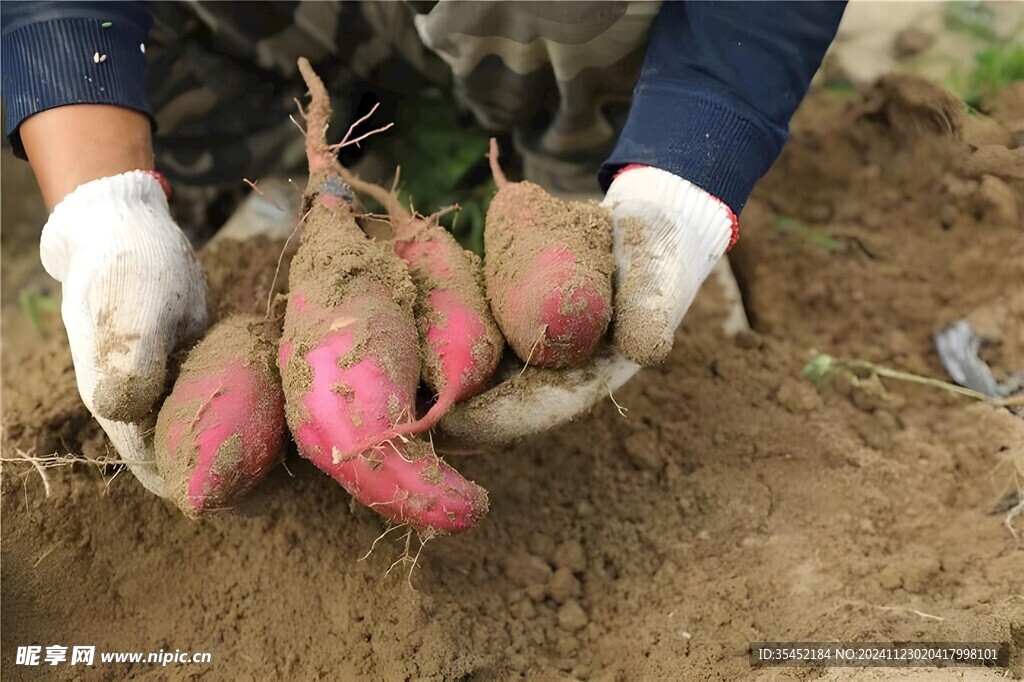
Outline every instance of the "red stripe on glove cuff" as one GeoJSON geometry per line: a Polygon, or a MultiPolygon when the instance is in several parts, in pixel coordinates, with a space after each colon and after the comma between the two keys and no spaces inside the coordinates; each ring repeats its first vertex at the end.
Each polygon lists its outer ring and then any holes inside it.
{"type": "Polygon", "coordinates": [[[168,201],[171,198],[172,192],[170,184],[162,172],[154,170],[146,170],[141,172],[151,175],[160,185],[168,201]]]}

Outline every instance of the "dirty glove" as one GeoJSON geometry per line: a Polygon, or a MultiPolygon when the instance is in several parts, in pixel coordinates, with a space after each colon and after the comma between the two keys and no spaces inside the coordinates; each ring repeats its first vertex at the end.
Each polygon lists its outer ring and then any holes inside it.
{"type": "Polygon", "coordinates": [[[704,280],[737,236],[737,221],[729,207],[692,183],[660,169],[633,165],[625,168],[615,176],[602,205],[611,212],[616,275],[612,344],[605,344],[585,366],[567,370],[550,370],[528,367],[525,371],[511,370],[508,379],[480,396],[456,405],[441,422],[443,432],[459,440],[479,444],[508,442],[558,425],[585,411],[629,380],[642,366],[664,361],[672,345],[674,334],[704,280]]]}
{"type": "Polygon", "coordinates": [[[152,411],[165,388],[167,359],[172,350],[194,342],[205,330],[207,318],[205,278],[188,241],[171,218],[164,190],[154,175],[142,170],[84,183],[60,202],[49,218],[41,236],[40,253],[43,266],[50,275],[62,283],[62,315],[68,335],[80,394],[89,411],[98,418],[126,460],[139,448],[138,434],[127,435],[128,423],[141,424],[152,411]],[[119,422],[124,425],[111,434],[110,424],[119,422]]]}
{"type": "Polygon", "coordinates": [[[634,165],[626,167],[616,175],[602,204],[612,212],[616,279],[613,338],[616,347],[622,355],[643,366],[663,362],[671,349],[675,332],[701,286],[720,258],[735,241],[738,233],[737,220],[729,207],[704,190],[668,172],[655,168],[634,165]]]}

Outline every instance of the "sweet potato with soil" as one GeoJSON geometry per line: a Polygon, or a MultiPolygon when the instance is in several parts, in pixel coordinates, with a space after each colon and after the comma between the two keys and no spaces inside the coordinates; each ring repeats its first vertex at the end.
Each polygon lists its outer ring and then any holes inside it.
{"type": "Polygon", "coordinates": [[[208,512],[227,508],[255,487],[280,460],[285,422],[283,393],[275,365],[278,331],[274,324],[251,315],[233,315],[216,324],[188,355],[172,391],[159,412],[154,441],[157,467],[165,482],[165,493],[187,516],[195,518],[208,512]]]}
{"type": "Polygon", "coordinates": [[[569,202],[553,197],[538,185],[528,182],[509,183],[499,165],[497,142],[491,139],[490,165],[498,190],[488,209],[484,234],[486,288],[495,319],[509,344],[519,357],[530,365],[556,369],[578,365],[592,355],[605,333],[612,315],[612,279],[613,269],[611,220],[607,212],[595,203],[569,202]]]}
{"type": "Polygon", "coordinates": [[[305,58],[298,65],[311,93],[311,103],[305,113],[310,180],[303,199],[304,222],[301,243],[290,267],[288,300],[279,357],[286,402],[286,417],[301,454],[334,478],[360,502],[397,523],[407,523],[421,531],[455,532],[473,527],[487,510],[487,493],[439,459],[428,444],[416,440],[383,441],[396,423],[412,417],[420,372],[416,326],[413,315],[414,288],[405,265],[388,245],[370,239],[358,228],[351,190],[342,180],[334,153],[323,138],[331,114],[325,88],[305,58]],[[379,443],[368,450],[360,445],[367,442],[379,443]]]}
{"type": "Polygon", "coordinates": [[[398,425],[394,435],[414,434],[431,428],[457,402],[476,395],[484,388],[497,367],[504,345],[504,340],[491,314],[485,295],[481,260],[474,254],[462,248],[450,233],[438,224],[436,217],[425,218],[407,210],[400,204],[395,189],[390,192],[374,184],[365,182],[342,168],[344,180],[357,191],[372,197],[388,211],[394,233],[394,251],[406,262],[416,290],[414,310],[420,340],[422,380],[436,393],[436,402],[421,419],[398,425]]]}

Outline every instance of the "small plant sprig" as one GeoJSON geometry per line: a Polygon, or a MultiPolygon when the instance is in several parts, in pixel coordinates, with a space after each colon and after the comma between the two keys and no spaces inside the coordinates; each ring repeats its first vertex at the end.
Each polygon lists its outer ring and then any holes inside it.
{"type": "Polygon", "coordinates": [[[838,359],[824,353],[818,353],[803,369],[803,376],[818,383],[834,372],[853,373],[858,370],[868,372],[872,375],[896,380],[925,385],[1002,407],[1017,406],[1024,406],[1024,395],[1018,395],[1005,398],[996,398],[972,389],[948,382],[890,368],[867,361],[854,359],[838,359]]]}

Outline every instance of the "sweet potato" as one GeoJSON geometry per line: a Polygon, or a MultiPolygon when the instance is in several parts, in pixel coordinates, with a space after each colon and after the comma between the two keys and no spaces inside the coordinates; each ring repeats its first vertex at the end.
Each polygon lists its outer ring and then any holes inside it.
{"type": "Polygon", "coordinates": [[[362,180],[343,169],[344,180],[357,191],[368,195],[383,205],[389,215],[394,233],[394,251],[406,262],[416,290],[415,312],[422,358],[422,380],[436,393],[436,402],[421,419],[396,426],[395,435],[414,434],[432,428],[453,404],[477,394],[485,387],[500,361],[504,340],[491,314],[485,295],[481,260],[474,254],[462,248],[450,233],[438,224],[436,217],[425,218],[405,209],[398,200],[397,193],[362,180]]]}
{"type": "Polygon", "coordinates": [[[290,268],[288,300],[279,357],[286,402],[286,417],[301,454],[334,478],[360,502],[397,523],[407,523],[421,531],[453,532],[473,527],[487,510],[487,493],[439,459],[428,444],[415,440],[383,441],[395,424],[412,416],[420,371],[416,328],[413,313],[414,289],[406,267],[388,245],[367,238],[357,225],[352,192],[340,177],[340,167],[323,138],[331,114],[325,87],[304,58],[298,64],[313,99],[305,113],[310,180],[303,199],[304,220],[301,242],[290,268]],[[374,448],[364,449],[360,443],[379,442],[374,448]]]}
{"type": "Polygon", "coordinates": [[[548,368],[562,368],[580,364],[592,354],[604,335],[611,318],[612,275],[613,271],[611,222],[608,213],[595,203],[569,202],[553,197],[538,185],[528,182],[509,183],[500,167],[496,140],[491,139],[490,166],[498,189],[488,209],[484,235],[486,288],[494,316],[509,344],[519,357],[530,365],[548,368]]]}
{"type": "Polygon", "coordinates": [[[251,315],[234,315],[216,324],[188,355],[172,391],[159,412],[154,441],[157,467],[165,482],[165,494],[188,516],[194,518],[209,512],[229,507],[253,488],[280,461],[285,420],[283,394],[275,365],[278,330],[274,325],[251,315]]]}

